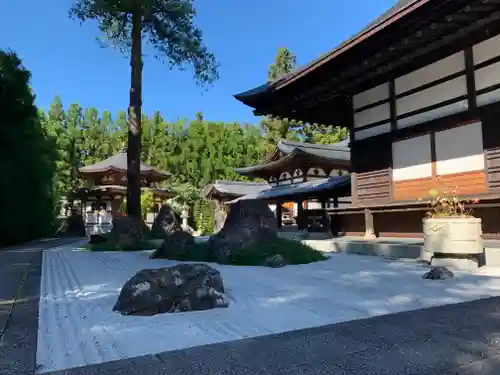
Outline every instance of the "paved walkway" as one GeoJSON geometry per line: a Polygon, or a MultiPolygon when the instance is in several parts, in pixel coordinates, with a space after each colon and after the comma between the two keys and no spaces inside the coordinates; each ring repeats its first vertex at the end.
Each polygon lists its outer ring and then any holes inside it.
{"type": "Polygon", "coordinates": [[[0,374],[17,374],[21,375],[33,374],[35,366],[38,317],[38,306],[41,271],[41,256],[43,249],[67,244],[75,241],[75,239],[52,239],[50,240],[34,241],[21,246],[0,249],[0,374]]]}
{"type": "MultiPolygon", "coordinates": [[[[496,375],[500,374],[500,298],[491,298],[478,301],[389,315],[281,334],[193,348],[49,373],[53,375],[94,375],[101,374],[124,375],[178,375],[198,374],[229,375],[233,374],[264,375],[374,374],[381,375],[496,375]]],[[[38,298],[40,275],[41,248],[62,244],[52,243],[11,250],[0,254],[0,300],[2,322],[8,321],[0,346],[0,374],[33,374],[35,365],[38,298]],[[12,295],[17,296],[10,318],[3,315],[12,305],[12,295]],[[24,283],[19,294],[19,284],[24,278],[24,283]]],[[[176,340],[176,337],[165,336],[165,340],[176,340]]]]}

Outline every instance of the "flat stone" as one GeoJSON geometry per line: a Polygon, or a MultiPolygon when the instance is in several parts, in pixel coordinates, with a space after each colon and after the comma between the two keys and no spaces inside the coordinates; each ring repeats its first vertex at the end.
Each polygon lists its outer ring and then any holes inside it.
{"type": "Polygon", "coordinates": [[[208,373],[224,374],[259,373],[266,373],[290,366],[323,361],[329,358],[341,358],[367,349],[366,345],[353,338],[344,337],[331,332],[324,332],[311,335],[308,330],[295,333],[272,335],[251,339],[240,340],[226,343],[193,348],[179,351],[162,353],[157,356],[167,365],[168,374],[208,373]]]}
{"type": "Polygon", "coordinates": [[[493,358],[489,358],[473,362],[473,363],[446,371],[439,375],[498,375],[500,372],[500,357],[495,357],[493,358]]]}
{"type": "MultiPolygon", "coordinates": [[[[0,344],[0,369],[2,369],[2,374],[16,374],[33,373],[35,366],[36,347],[37,343],[38,315],[38,310],[40,279],[39,273],[36,268],[39,268],[39,259],[36,259],[30,271],[14,306],[4,335],[0,344]]],[[[41,259],[41,251],[34,255],[41,259]]]]}
{"type": "Polygon", "coordinates": [[[51,372],[44,373],[44,375],[110,375],[108,374],[118,375],[171,375],[165,368],[165,364],[152,354],[148,356],[138,357],[129,359],[121,360],[86,366],[73,368],[51,372]]]}

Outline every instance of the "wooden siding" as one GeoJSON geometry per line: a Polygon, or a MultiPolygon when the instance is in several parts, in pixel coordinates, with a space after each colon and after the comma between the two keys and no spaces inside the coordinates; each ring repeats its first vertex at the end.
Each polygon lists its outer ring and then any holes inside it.
{"type": "Polygon", "coordinates": [[[486,175],[484,171],[476,171],[453,174],[443,175],[432,178],[433,177],[412,180],[398,181],[394,183],[394,200],[413,200],[421,198],[424,199],[428,197],[430,189],[436,189],[440,191],[448,191],[456,188],[459,195],[473,195],[486,193],[489,190],[486,182],[486,175]]]}
{"type": "Polygon", "coordinates": [[[384,169],[375,171],[362,173],[358,173],[357,178],[357,190],[359,203],[370,203],[382,201],[389,201],[391,197],[391,184],[392,182],[390,169],[384,169]]]}
{"type": "Polygon", "coordinates": [[[492,192],[496,192],[500,191],[500,147],[495,148],[491,149],[485,151],[486,166],[487,172],[487,179],[488,189],[492,192]]]}
{"type": "Polygon", "coordinates": [[[487,116],[483,120],[483,144],[485,151],[485,166],[488,176],[487,180],[488,184],[489,192],[494,193],[500,193],[500,128],[498,124],[500,117],[500,110],[487,116]]]}

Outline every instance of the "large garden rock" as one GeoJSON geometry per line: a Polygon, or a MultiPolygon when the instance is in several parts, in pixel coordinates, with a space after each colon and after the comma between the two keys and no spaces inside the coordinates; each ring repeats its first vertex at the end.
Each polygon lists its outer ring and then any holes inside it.
{"type": "Polygon", "coordinates": [[[169,235],[176,231],[182,230],[180,222],[175,212],[170,206],[165,204],[161,207],[159,212],[154,221],[151,229],[151,233],[154,237],[166,239],[169,235]]]}
{"type": "Polygon", "coordinates": [[[224,293],[224,286],[219,271],[201,263],[193,264],[179,264],[171,267],[158,269],[148,269],[140,271],[127,282],[122,289],[113,310],[125,315],[153,315],[159,313],[169,313],[196,310],[204,310],[228,306],[228,301],[224,293]]]}
{"type": "Polygon", "coordinates": [[[65,218],[61,226],[57,232],[56,232],[55,236],[68,237],[86,237],[86,229],[83,217],[76,210],[72,210],[71,215],[65,218]]]}
{"type": "Polygon", "coordinates": [[[218,233],[210,237],[209,241],[209,245],[212,251],[214,260],[219,263],[229,263],[233,254],[248,246],[261,243],[265,243],[276,238],[277,238],[277,225],[276,218],[266,202],[258,200],[241,200],[231,205],[223,227],[218,233]]]}
{"type": "Polygon", "coordinates": [[[113,227],[110,234],[110,240],[115,244],[118,249],[125,249],[130,248],[136,245],[143,240],[145,228],[144,227],[144,223],[140,220],[131,217],[125,216],[123,217],[116,217],[113,221],[113,227]]]}
{"type": "Polygon", "coordinates": [[[453,278],[454,276],[453,272],[449,270],[445,267],[433,267],[432,269],[423,275],[424,280],[425,279],[436,280],[444,280],[453,278]]]}
{"type": "Polygon", "coordinates": [[[269,256],[265,258],[262,264],[264,266],[274,268],[279,268],[283,267],[287,265],[287,262],[282,255],[278,254],[270,256],[269,256]]]}
{"type": "Polygon", "coordinates": [[[152,259],[156,259],[160,258],[167,259],[176,259],[180,260],[184,259],[183,254],[192,249],[195,245],[195,241],[193,236],[189,233],[182,230],[179,230],[172,233],[164,240],[162,244],[151,256],[152,259]]]}

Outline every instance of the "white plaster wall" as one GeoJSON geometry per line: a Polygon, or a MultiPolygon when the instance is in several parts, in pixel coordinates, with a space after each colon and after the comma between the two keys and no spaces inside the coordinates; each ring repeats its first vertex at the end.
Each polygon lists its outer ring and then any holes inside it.
{"type": "Polygon", "coordinates": [[[391,131],[391,124],[389,123],[384,123],[384,124],[370,128],[355,131],[355,133],[354,138],[358,140],[359,140],[374,136],[381,134],[387,133],[391,131]]]}
{"type": "Polygon", "coordinates": [[[468,110],[468,102],[465,98],[465,100],[460,101],[424,112],[407,117],[404,118],[397,121],[397,128],[403,128],[411,126],[428,121],[449,115],[459,113],[468,110]]]}
{"type": "Polygon", "coordinates": [[[464,75],[454,79],[415,93],[396,100],[397,114],[400,115],[426,107],[466,94],[467,92],[465,75],[464,75]]]}
{"type": "Polygon", "coordinates": [[[497,89],[492,91],[482,94],[476,96],[476,101],[478,106],[482,106],[486,105],[500,101],[500,89],[497,89]]]}
{"type": "Polygon", "coordinates": [[[475,171],[484,169],[484,158],[482,136],[482,127],[480,122],[466,125],[438,132],[435,134],[436,156],[436,171],[438,175],[475,171]]]}
{"type": "Polygon", "coordinates": [[[476,89],[479,90],[483,89],[496,84],[500,83],[500,62],[482,68],[475,71],[475,79],[476,89]]]}
{"type": "Polygon", "coordinates": [[[312,201],[308,201],[307,205],[308,207],[308,209],[320,209],[322,208],[321,203],[322,202],[312,201]]]}
{"type": "Polygon", "coordinates": [[[400,77],[395,80],[395,90],[397,95],[410,90],[457,72],[465,69],[464,51],[462,51],[419,69],[400,77]]]}
{"type": "Polygon", "coordinates": [[[285,172],[286,173],[282,173],[280,177],[279,186],[289,185],[292,183],[291,176],[290,174],[285,172]]]}
{"type": "Polygon", "coordinates": [[[498,36],[493,37],[475,45],[473,47],[474,63],[477,64],[483,62],[499,55],[500,55],[500,35],[496,35],[498,36]]]}
{"type": "Polygon", "coordinates": [[[389,97],[389,87],[388,83],[384,83],[380,85],[360,93],[353,96],[353,109],[357,109],[362,107],[387,98],[389,97]]]}
{"type": "Polygon", "coordinates": [[[323,169],[322,168],[311,168],[307,170],[308,180],[310,176],[311,177],[316,177],[323,178],[327,177],[323,169]],[[316,175],[315,176],[314,172],[316,169],[318,170],[318,174],[316,175]]]}
{"type": "Polygon", "coordinates": [[[390,118],[390,108],[389,103],[385,103],[365,110],[354,114],[354,121],[355,127],[359,127],[367,125],[378,121],[385,120],[390,118]]]}
{"type": "Polygon", "coordinates": [[[399,141],[392,144],[393,162],[393,180],[398,181],[429,177],[432,177],[432,164],[430,140],[430,134],[426,135],[399,141]]]}

